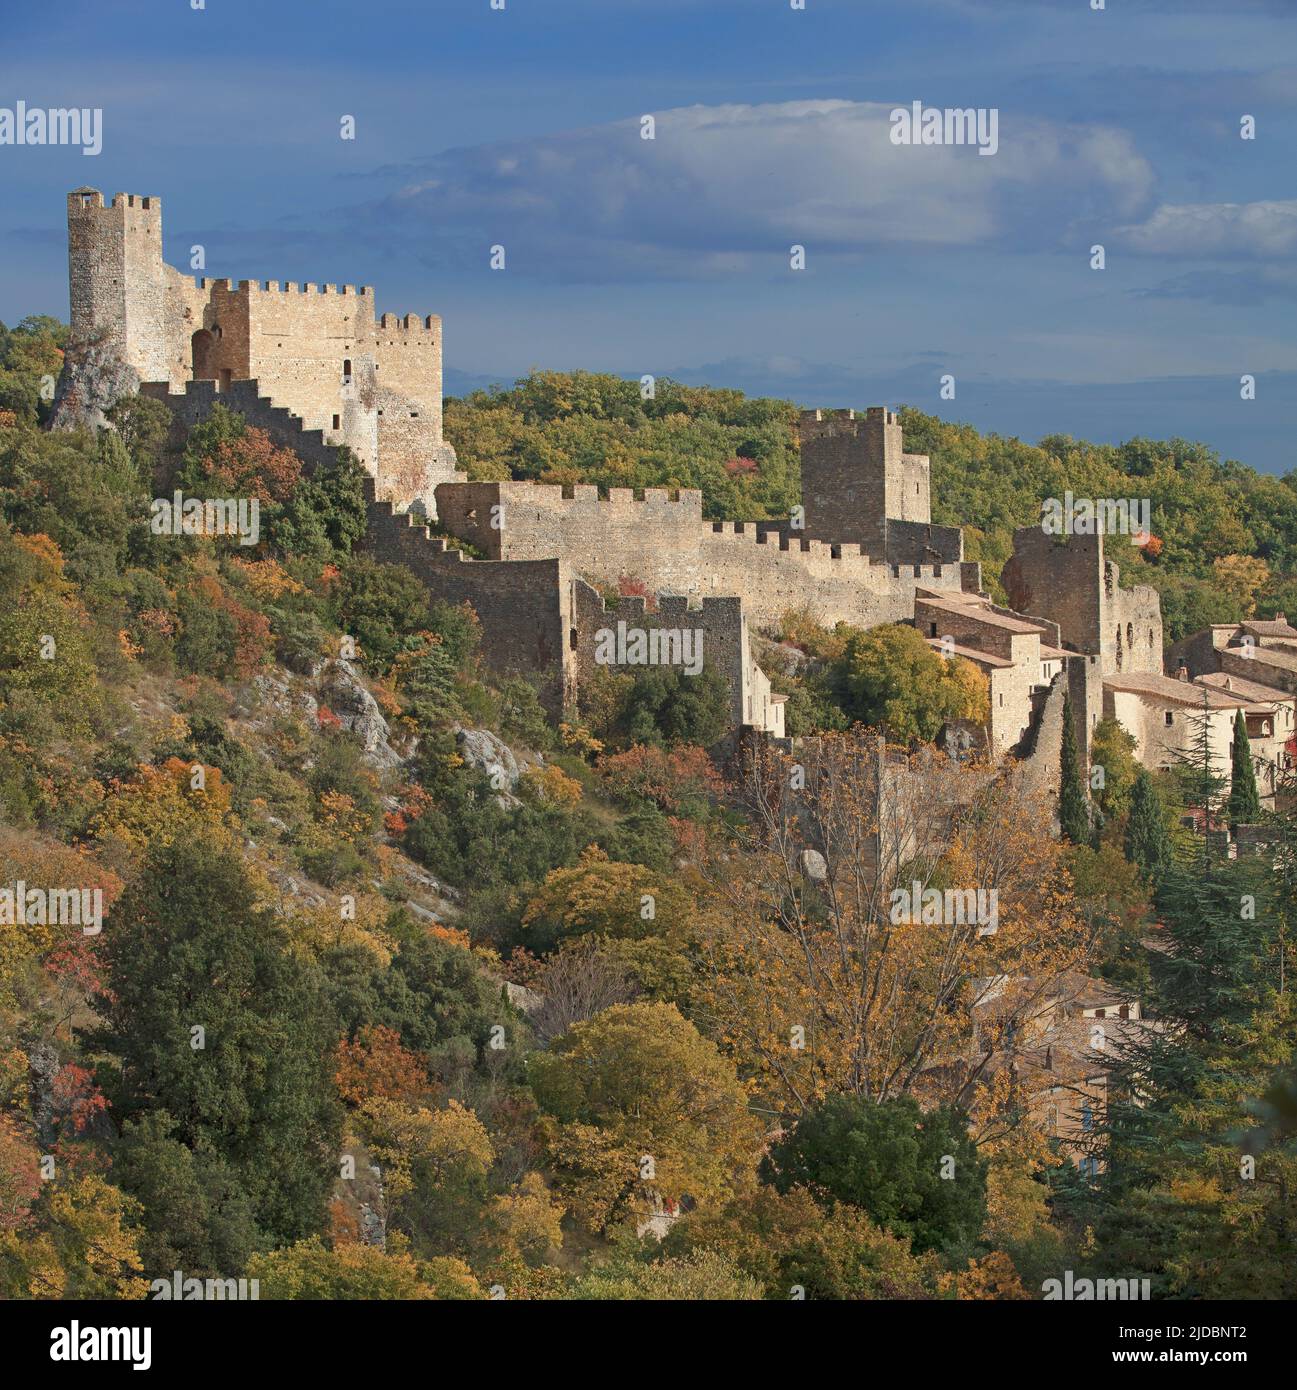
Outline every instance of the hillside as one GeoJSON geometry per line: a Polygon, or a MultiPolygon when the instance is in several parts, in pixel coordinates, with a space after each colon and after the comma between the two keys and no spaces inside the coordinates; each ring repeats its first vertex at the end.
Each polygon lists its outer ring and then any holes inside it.
{"type": "MultiPolygon", "coordinates": [[[[725,747],[726,689],[714,672],[602,672],[578,708],[547,716],[530,684],[485,669],[473,610],[433,601],[412,571],[367,556],[365,472],[345,450],[316,470],[220,405],[176,445],[159,401],[126,396],[97,435],[41,428],[62,330],[38,319],[0,337],[0,1299],[146,1298],[158,1279],[257,1279],[261,1298],[679,1300],[1027,1299],[1063,1268],[1096,1277],[1147,1268],[1161,1298],[1291,1287],[1287,1247],[1239,1245],[1236,1230],[1284,1230],[1292,1159],[1281,1129],[1252,1183],[1237,1183],[1234,1141],[1291,1051],[1289,892],[1258,860],[1212,864],[1209,893],[1170,782],[1153,786],[1113,729],[1093,839],[1047,835],[1056,804],[1001,769],[932,757],[937,729],[986,698],[904,625],[829,633],[795,617],[767,650],[799,681],[802,728],[829,734],[744,760],[725,747]],[[1071,1141],[1019,1082],[1018,1055],[1045,1088],[1085,1079],[1090,1020],[1071,1017],[1074,1050],[1044,1062],[1014,1041],[1041,1012],[1073,1008],[1056,981],[1150,1001],[1174,1026],[1130,1116],[1102,1137],[1124,1164],[1120,1184],[1090,1185],[1067,1145],[1096,1142],[1078,1107],[1071,1141]],[[905,882],[994,892],[994,932],[961,913],[898,912],[872,856],[878,805],[898,785],[905,882]],[[161,525],[173,494],[257,501],[256,534],[214,535],[161,525]],[[908,742],[880,756],[873,717],[885,695],[888,726],[908,742]],[[985,981],[1012,979],[1026,988],[986,999],[985,981]]],[[[510,391],[447,403],[447,431],[473,476],[702,487],[711,515],[778,515],[797,499],[793,405],[662,383],[652,404],[612,377],[539,373],[510,391]]],[[[913,446],[931,449],[944,519],[977,519],[989,569],[1041,489],[1147,479],[1170,531],[1192,512],[1198,550],[1171,542],[1132,565],[1204,603],[1265,558],[1269,595],[1284,592],[1289,487],[1179,445],[1026,447],[908,415],[913,446]]]]}

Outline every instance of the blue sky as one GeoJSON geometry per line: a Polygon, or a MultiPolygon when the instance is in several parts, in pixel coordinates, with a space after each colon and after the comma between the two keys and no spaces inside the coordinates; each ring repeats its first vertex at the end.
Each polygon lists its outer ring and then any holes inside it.
{"type": "Polygon", "coordinates": [[[502,13],[485,0],[205,0],[64,0],[55,8],[0,0],[0,105],[102,107],[104,152],[0,146],[0,320],[67,310],[64,193],[80,184],[162,197],[167,258],[184,267],[194,243],[206,247],[208,275],[375,284],[379,309],[444,316],[449,393],[545,367],[665,374],[828,405],[905,404],[1033,440],[1050,431],[1114,442],[1137,434],[1201,438],[1225,455],[1276,473],[1297,466],[1297,0],[1109,0],[1100,13],[1083,0],[809,0],[797,11],[785,0],[508,0],[502,13]],[[888,113],[917,100],[934,107],[996,107],[1000,151],[891,145],[888,113]],[[506,270],[489,270],[489,247],[504,244],[506,270]],[[791,244],[806,246],[806,270],[789,269],[791,244]],[[1106,246],[1107,269],[1090,270],[1091,244],[1106,246]],[[1257,400],[1240,400],[1242,374],[1257,378],[1257,400]],[[1257,139],[1238,138],[1242,115],[1256,117],[1257,139]],[[956,400],[938,398],[942,375],[955,376],[956,400]],[[356,140],[339,139],[341,116],[355,116],[356,140]],[[642,115],[655,115],[656,140],[640,140],[642,115]]]}

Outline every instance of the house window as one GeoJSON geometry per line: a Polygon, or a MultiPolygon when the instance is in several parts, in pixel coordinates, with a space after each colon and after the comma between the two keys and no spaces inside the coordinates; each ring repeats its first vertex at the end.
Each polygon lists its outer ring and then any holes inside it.
{"type": "Polygon", "coordinates": [[[1172,711],[1169,710],[1164,713],[1164,721],[1166,726],[1172,726],[1174,722],[1174,716],[1172,711]]]}
{"type": "Polygon", "coordinates": [[[340,430],[340,417],[337,413],[332,416],[332,427],[334,431],[340,430]]]}
{"type": "Polygon", "coordinates": [[[351,359],[344,359],[343,364],[343,385],[348,386],[352,384],[352,363],[351,359]]]}
{"type": "Polygon", "coordinates": [[[935,638],[937,635],[937,623],[934,621],[930,623],[930,636],[935,638]]]}

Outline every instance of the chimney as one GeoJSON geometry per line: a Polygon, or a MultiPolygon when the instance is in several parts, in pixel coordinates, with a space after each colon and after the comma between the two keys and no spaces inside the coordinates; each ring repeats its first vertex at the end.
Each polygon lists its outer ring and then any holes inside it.
{"type": "Polygon", "coordinates": [[[1282,611],[1277,611],[1274,615],[1274,619],[1276,622],[1285,624],[1287,623],[1286,614],[1282,611]]]}
{"type": "Polygon", "coordinates": [[[1188,682],[1189,678],[1189,671],[1186,663],[1182,660],[1176,672],[1176,678],[1183,682],[1188,682]]]}
{"type": "Polygon", "coordinates": [[[1224,681],[1224,689],[1231,691],[1233,690],[1232,679],[1228,674],[1224,681]]]}

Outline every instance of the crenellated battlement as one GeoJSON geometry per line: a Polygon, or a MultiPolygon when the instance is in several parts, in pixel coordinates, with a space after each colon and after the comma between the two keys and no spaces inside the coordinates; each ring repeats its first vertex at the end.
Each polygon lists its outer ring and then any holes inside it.
{"type": "Polygon", "coordinates": [[[99,190],[86,186],[67,194],[67,206],[69,219],[82,218],[98,213],[116,213],[123,221],[128,214],[137,219],[143,216],[148,220],[161,222],[161,199],[151,195],[114,194],[107,206],[103,193],[99,190]]]}
{"type": "Polygon", "coordinates": [[[649,608],[649,599],[644,595],[601,596],[598,612],[612,619],[651,619],[659,623],[670,617],[691,618],[698,623],[712,617],[728,621],[742,606],[742,599],[736,596],[706,597],[699,599],[696,595],[673,593],[654,594],[655,608],[649,608]]]}
{"type": "Polygon", "coordinates": [[[195,289],[204,291],[219,290],[227,294],[248,294],[313,295],[372,299],[374,294],[373,286],[365,286],[325,284],[242,279],[236,282],[228,278],[204,278],[192,280],[195,289]]]}
{"type": "Polygon", "coordinates": [[[441,329],[441,318],[436,315],[419,316],[414,314],[398,315],[390,313],[383,313],[377,322],[378,331],[391,331],[419,335],[426,334],[439,336],[441,329]]]}

